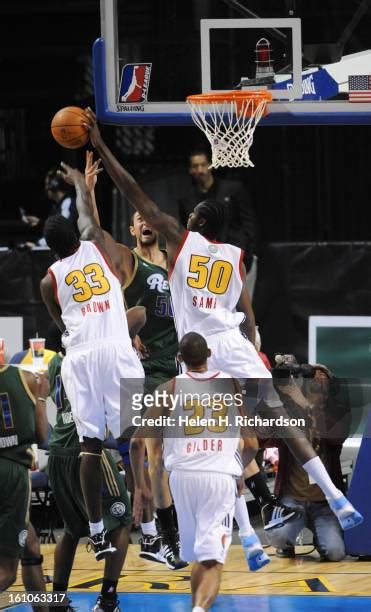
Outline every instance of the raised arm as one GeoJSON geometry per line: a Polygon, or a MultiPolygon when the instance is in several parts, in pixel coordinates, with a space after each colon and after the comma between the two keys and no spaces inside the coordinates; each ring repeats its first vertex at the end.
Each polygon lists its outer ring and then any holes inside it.
{"type": "MultiPolygon", "coordinates": [[[[134,268],[134,259],[132,253],[128,247],[124,245],[115,242],[112,236],[107,231],[103,230],[106,250],[110,253],[116,269],[119,273],[120,279],[123,286],[131,276],[134,268]]],[[[85,182],[91,198],[94,219],[100,228],[101,226],[100,219],[95,196],[95,189],[99,167],[100,159],[94,161],[92,151],[86,151],[85,182]]]]}
{"type": "Polygon", "coordinates": [[[132,206],[137,210],[150,226],[159,232],[164,235],[169,246],[177,247],[185,230],[176,219],[176,218],[161,211],[157,204],[150,199],[140,187],[133,177],[121,165],[102,139],[99,129],[97,125],[96,116],[89,107],[85,112],[87,117],[87,121],[85,125],[89,130],[91,143],[97,150],[105,168],[120,191],[129,201],[132,206]]]}
{"type": "MultiPolygon", "coordinates": [[[[76,194],[76,206],[79,214],[78,221],[78,226],[82,240],[90,240],[96,242],[103,249],[120,279],[121,284],[124,284],[126,277],[121,274],[120,257],[115,240],[108,232],[102,230],[99,224],[99,217],[96,209],[93,204],[91,194],[87,186],[84,175],[78,170],[72,168],[61,161],[61,170],[57,172],[62,176],[67,183],[75,186],[76,194]]],[[[100,160],[94,163],[94,171],[96,175],[102,171],[99,167],[100,160]]]]}
{"type": "MultiPolygon", "coordinates": [[[[82,240],[95,240],[104,246],[104,239],[103,232],[96,220],[91,194],[86,184],[84,175],[80,171],[69,166],[61,161],[61,169],[57,172],[69,185],[74,185],[76,192],[76,205],[78,213],[78,226],[82,240]]],[[[102,170],[97,168],[96,173],[102,170]]]]}
{"type": "Polygon", "coordinates": [[[86,185],[91,197],[92,206],[93,210],[93,215],[98,225],[101,226],[99,214],[96,202],[95,192],[95,188],[97,181],[97,173],[101,159],[94,160],[92,151],[87,150],[86,153],[85,178],[86,185]]]}

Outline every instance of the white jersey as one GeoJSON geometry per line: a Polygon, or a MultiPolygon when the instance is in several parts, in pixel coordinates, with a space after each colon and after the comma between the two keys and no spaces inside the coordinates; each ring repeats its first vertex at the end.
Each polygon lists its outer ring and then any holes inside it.
{"type": "Polygon", "coordinates": [[[194,331],[206,337],[232,329],[237,328],[244,319],[244,314],[236,311],[236,306],[240,297],[243,284],[241,270],[243,255],[243,251],[239,248],[229,244],[211,242],[197,232],[191,232],[187,231],[174,262],[173,269],[169,275],[169,279],[176,326],[179,340],[188,332],[194,331]]]}
{"type": "Polygon", "coordinates": [[[188,372],[178,376],[174,380],[174,386],[172,397],[176,400],[174,410],[169,410],[169,420],[164,428],[163,437],[163,452],[165,468],[170,472],[174,470],[218,472],[238,477],[242,474],[242,464],[239,452],[240,430],[241,424],[236,417],[241,417],[242,393],[230,376],[223,372],[207,372],[202,373],[188,372]]]}
{"type": "Polygon", "coordinates": [[[53,279],[55,290],[55,296],[61,308],[63,321],[68,332],[67,348],[98,340],[111,339],[131,347],[131,343],[120,282],[107,261],[105,255],[96,244],[91,241],[80,241],[80,245],[75,253],[56,262],[47,270],[53,279]]]}

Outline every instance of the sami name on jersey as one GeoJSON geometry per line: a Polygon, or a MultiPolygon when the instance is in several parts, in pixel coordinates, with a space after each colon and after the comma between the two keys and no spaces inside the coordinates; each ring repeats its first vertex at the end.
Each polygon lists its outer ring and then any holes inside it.
{"type": "Polygon", "coordinates": [[[175,258],[169,278],[178,337],[182,338],[185,333],[192,331],[208,336],[238,327],[244,318],[244,314],[235,310],[240,297],[243,285],[242,276],[243,251],[239,248],[228,244],[210,242],[199,233],[186,231],[175,258]]]}

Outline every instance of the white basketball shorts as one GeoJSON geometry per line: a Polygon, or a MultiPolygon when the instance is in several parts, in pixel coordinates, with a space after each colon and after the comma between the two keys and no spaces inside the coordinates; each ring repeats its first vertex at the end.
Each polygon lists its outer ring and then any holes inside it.
{"type": "Polygon", "coordinates": [[[211,351],[211,356],[208,360],[208,370],[220,370],[225,372],[238,379],[251,378],[271,378],[271,374],[264,364],[252,343],[241,334],[239,328],[235,328],[224,332],[206,337],[207,344],[211,351]]]}
{"type": "Polygon", "coordinates": [[[190,562],[195,560],[199,562],[213,560],[224,565],[232,537],[233,523],[236,495],[236,481],[231,475],[219,473],[175,470],[170,473],[169,483],[175,506],[177,512],[181,550],[181,558],[190,562]]]}
{"type": "MultiPolygon", "coordinates": [[[[64,387],[70,403],[80,441],[85,437],[104,440],[106,436],[106,426],[117,439],[125,427],[123,423],[123,416],[120,412],[120,379],[124,379],[123,384],[125,388],[125,378],[129,383],[133,381],[144,382],[144,372],[138,357],[132,348],[115,341],[105,340],[97,342],[84,344],[69,348],[62,363],[61,374],[64,387]]],[[[127,420],[129,426],[133,414],[127,414],[127,420]]]]}
{"type": "Polygon", "coordinates": [[[223,371],[240,381],[241,385],[244,386],[244,379],[257,379],[257,386],[253,396],[245,398],[250,412],[252,412],[262,399],[268,407],[273,408],[281,407],[282,403],[276,391],[272,382],[272,376],[270,372],[266,367],[252,343],[241,334],[239,327],[219,334],[206,337],[207,344],[211,351],[211,356],[208,360],[208,369],[211,370],[223,371]]]}

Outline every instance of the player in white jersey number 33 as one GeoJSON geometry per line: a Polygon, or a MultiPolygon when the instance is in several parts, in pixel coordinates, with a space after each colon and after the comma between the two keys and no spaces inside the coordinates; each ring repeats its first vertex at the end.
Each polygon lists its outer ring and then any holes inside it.
{"type": "Polygon", "coordinates": [[[120,379],[142,382],[144,375],[143,369],[131,343],[121,288],[121,280],[117,277],[115,268],[116,244],[110,235],[104,235],[94,218],[91,197],[86,187],[84,175],[62,163],[64,179],[75,186],[77,195],[78,223],[81,234],[81,241],[67,220],[59,215],[48,219],[44,230],[46,241],[59,259],[49,269],[41,284],[41,293],[49,312],[63,334],[66,356],[63,361],[62,370],[63,385],[70,403],[81,445],[80,478],[90,525],[91,541],[98,559],[116,551],[106,539],[103,528],[101,499],[102,477],[101,458],[102,444],[107,426],[115,437],[119,437],[130,423],[130,411],[125,422],[124,410],[120,410],[120,379]]]}

